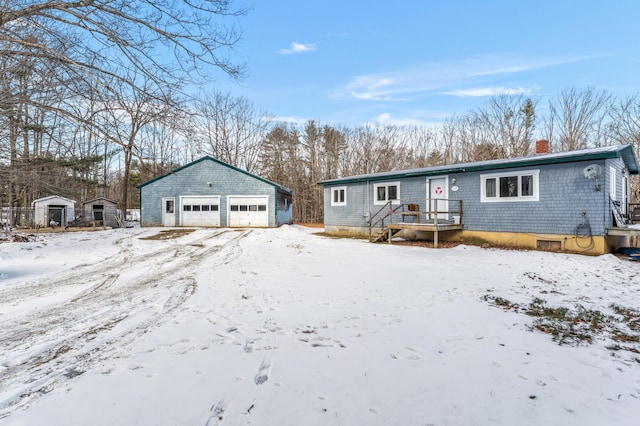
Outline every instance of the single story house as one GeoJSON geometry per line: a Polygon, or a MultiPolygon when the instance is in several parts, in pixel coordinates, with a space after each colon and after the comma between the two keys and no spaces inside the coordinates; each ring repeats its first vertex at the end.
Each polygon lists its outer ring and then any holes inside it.
{"type": "Polygon", "coordinates": [[[59,226],[66,227],[69,223],[75,221],[75,201],[57,195],[53,195],[33,200],[32,205],[34,212],[34,225],[41,227],[55,227],[59,226]]]}
{"type": "Polygon", "coordinates": [[[530,156],[352,176],[318,182],[324,189],[324,217],[325,231],[330,234],[368,236],[371,241],[391,241],[393,236],[422,239],[444,240],[526,248],[557,250],[590,254],[608,253],[624,243],[619,240],[635,236],[639,232],[627,226],[630,189],[629,176],[639,174],[639,163],[631,145],[610,146],[567,152],[549,153],[548,141],[537,141],[535,155],[530,156]]]}
{"type": "Polygon", "coordinates": [[[104,226],[115,227],[119,226],[118,220],[120,220],[121,214],[117,207],[117,201],[112,200],[105,197],[98,197],[82,202],[82,216],[78,218],[78,221],[84,225],[104,226]]]}
{"type": "Polygon", "coordinates": [[[277,184],[208,156],[206,156],[138,186],[140,193],[140,226],[169,226],[234,227],[275,227],[292,222],[292,191],[277,184]]]}

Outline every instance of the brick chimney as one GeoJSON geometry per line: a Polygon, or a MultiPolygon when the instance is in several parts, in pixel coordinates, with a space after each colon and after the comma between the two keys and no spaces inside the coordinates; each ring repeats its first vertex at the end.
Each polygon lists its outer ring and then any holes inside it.
{"type": "Polygon", "coordinates": [[[538,140],[536,143],[536,154],[546,154],[550,152],[550,145],[548,140],[541,139],[543,140],[538,140]]]}

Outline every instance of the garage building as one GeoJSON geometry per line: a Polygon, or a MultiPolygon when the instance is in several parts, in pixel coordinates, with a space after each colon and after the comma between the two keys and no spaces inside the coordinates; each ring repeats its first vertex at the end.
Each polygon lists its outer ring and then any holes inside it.
{"type": "Polygon", "coordinates": [[[275,227],[292,222],[292,193],[289,189],[213,158],[207,156],[147,182],[139,186],[141,203],[140,218],[141,226],[152,226],[227,227],[275,227]]]}

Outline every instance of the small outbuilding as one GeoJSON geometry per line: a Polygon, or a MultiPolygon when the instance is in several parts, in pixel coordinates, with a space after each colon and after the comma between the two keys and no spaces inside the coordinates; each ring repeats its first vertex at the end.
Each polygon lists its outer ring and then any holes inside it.
{"type": "Polygon", "coordinates": [[[140,226],[169,226],[234,227],[275,227],[292,222],[292,191],[273,182],[208,156],[206,156],[138,186],[140,193],[140,226]]]}
{"type": "Polygon", "coordinates": [[[115,227],[119,226],[120,213],[118,210],[116,201],[103,197],[98,197],[82,202],[82,216],[78,220],[82,225],[115,227]]]}
{"type": "Polygon", "coordinates": [[[64,227],[68,226],[69,222],[75,221],[75,201],[56,195],[50,196],[34,200],[32,204],[34,211],[34,222],[36,226],[45,227],[50,226],[55,227],[59,226],[64,227]]]}

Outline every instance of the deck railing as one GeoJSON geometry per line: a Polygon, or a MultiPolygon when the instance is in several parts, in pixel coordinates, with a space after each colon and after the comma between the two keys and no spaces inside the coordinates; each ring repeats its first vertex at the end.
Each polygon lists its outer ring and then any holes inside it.
{"type": "Polygon", "coordinates": [[[463,201],[450,199],[423,199],[421,200],[391,200],[382,206],[370,217],[369,224],[369,239],[371,240],[373,229],[379,228],[384,230],[390,223],[406,223],[407,218],[412,219],[407,223],[426,224],[436,225],[441,224],[463,224],[463,201]]]}

